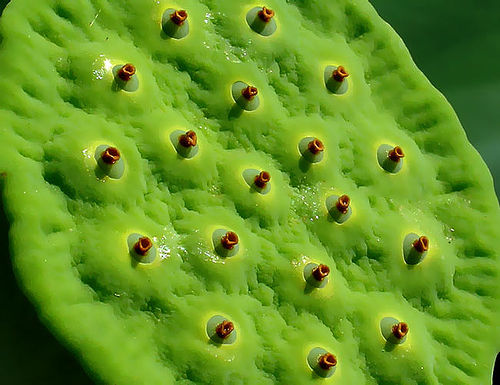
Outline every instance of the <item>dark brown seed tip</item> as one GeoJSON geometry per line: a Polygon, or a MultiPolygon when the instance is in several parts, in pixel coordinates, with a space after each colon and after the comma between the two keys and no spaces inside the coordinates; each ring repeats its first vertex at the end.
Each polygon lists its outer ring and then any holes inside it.
{"type": "Polygon", "coordinates": [[[414,241],[412,245],[419,253],[424,253],[422,252],[428,251],[429,247],[429,239],[425,236],[421,236],[416,240],[414,241]]]}
{"type": "Polygon", "coordinates": [[[324,146],[322,142],[318,139],[316,138],[314,139],[308,143],[308,149],[311,153],[315,155],[323,151],[324,151],[324,146]]]}
{"type": "Polygon", "coordinates": [[[190,130],[186,132],[186,133],[179,136],[179,142],[182,146],[187,148],[196,146],[197,142],[197,136],[195,132],[191,130],[190,130]]]}
{"type": "Polygon", "coordinates": [[[136,73],[136,69],[134,65],[130,63],[127,63],[120,68],[117,74],[120,79],[124,81],[129,81],[132,76],[136,73]]]}
{"type": "Polygon", "coordinates": [[[405,155],[401,147],[400,146],[396,146],[391,150],[389,151],[388,156],[391,160],[395,162],[399,162],[405,155]]]}
{"type": "Polygon", "coordinates": [[[392,330],[392,334],[399,340],[400,340],[406,336],[409,330],[408,324],[404,322],[400,322],[397,324],[393,325],[392,330]]]}
{"type": "Polygon", "coordinates": [[[151,249],[153,245],[151,241],[148,237],[142,237],[135,243],[134,248],[135,252],[140,255],[143,256],[151,249]]]}
{"type": "Polygon", "coordinates": [[[330,273],[330,269],[327,265],[321,264],[320,264],[312,270],[312,275],[314,278],[315,279],[320,282],[324,280],[329,274],[330,273]]]}
{"type": "Polygon", "coordinates": [[[258,15],[262,21],[266,22],[266,23],[268,22],[274,17],[275,13],[274,11],[268,8],[264,7],[259,11],[258,15]]]}
{"type": "Polygon", "coordinates": [[[337,360],[335,356],[331,353],[327,353],[319,357],[318,363],[321,368],[325,370],[328,370],[333,367],[337,365],[337,360]]]}
{"type": "Polygon", "coordinates": [[[217,335],[221,338],[224,339],[228,337],[232,332],[234,329],[234,325],[231,321],[224,320],[218,325],[217,326],[215,330],[217,335]]]}
{"type": "Polygon", "coordinates": [[[221,239],[221,243],[224,249],[231,250],[233,249],[235,245],[237,245],[239,241],[238,237],[236,233],[232,231],[228,231],[221,239]]]}
{"type": "Polygon", "coordinates": [[[253,100],[253,99],[258,93],[258,89],[255,87],[251,86],[247,86],[246,88],[242,90],[242,95],[249,101],[253,100]]]}
{"type": "Polygon", "coordinates": [[[254,183],[257,187],[261,188],[265,188],[268,182],[270,181],[271,177],[268,171],[261,171],[255,178],[254,183]]]}
{"type": "Polygon", "coordinates": [[[336,203],[336,207],[340,213],[341,212],[343,214],[347,213],[350,204],[350,200],[349,196],[344,194],[338,198],[336,203]]]}
{"type": "Polygon", "coordinates": [[[179,26],[181,26],[187,18],[188,16],[186,10],[177,10],[173,12],[170,17],[172,21],[172,22],[179,26]]]}
{"type": "Polygon", "coordinates": [[[102,161],[107,164],[112,165],[116,163],[120,158],[120,153],[118,149],[114,147],[109,147],[102,153],[101,157],[102,161]]]}
{"type": "Polygon", "coordinates": [[[336,81],[341,82],[347,77],[349,76],[349,74],[343,66],[339,66],[333,71],[332,76],[336,81]]]}

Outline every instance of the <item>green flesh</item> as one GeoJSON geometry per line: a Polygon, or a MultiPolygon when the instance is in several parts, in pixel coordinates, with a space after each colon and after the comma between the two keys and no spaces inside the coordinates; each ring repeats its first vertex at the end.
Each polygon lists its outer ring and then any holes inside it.
{"type": "Polygon", "coordinates": [[[267,38],[252,31],[244,17],[257,3],[242,1],[93,1],[13,0],[3,12],[1,24],[0,171],[5,172],[3,198],[9,220],[12,261],[22,287],[52,331],[75,352],[95,381],[112,384],[314,384],[318,382],[352,384],[484,384],[490,382],[493,360],[500,347],[500,304],[498,235],[500,212],[488,170],[468,141],[451,107],[415,67],[401,41],[365,1],[269,1],[265,4],[276,12],[277,31],[267,38]],[[126,168],[121,179],[97,178],[94,151],[102,143],[119,148],[126,168]],[[182,39],[167,39],[161,28],[161,16],[167,8],[187,9],[190,33],[182,39]],[[134,232],[152,237],[158,254],[153,264],[137,265],[130,256],[126,238],[134,232]],[[233,321],[238,336],[234,344],[213,345],[206,334],[206,322],[216,314],[233,321]],[[339,359],[334,375],[326,380],[314,375],[306,361],[310,350],[316,347],[325,348],[339,359]],[[431,249],[420,264],[410,267],[403,262],[403,241],[408,232],[428,236],[431,249]],[[258,87],[260,107],[249,113],[234,104],[230,89],[237,80],[258,87]],[[386,143],[404,148],[404,168],[395,175],[382,170],[377,160],[377,148],[386,143]],[[212,233],[219,228],[237,232],[240,241],[238,254],[224,260],[213,250],[212,233]],[[193,129],[198,135],[199,152],[190,160],[179,156],[170,139],[172,131],[193,129]],[[113,87],[112,67],[131,62],[136,66],[140,89],[128,93],[113,87]],[[326,66],[344,65],[350,74],[347,94],[334,95],[325,88],[323,73],[326,66]],[[410,325],[406,341],[395,347],[385,342],[380,330],[380,320],[391,316],[410,325]],[[353,215],[341,226],[328,217],[325,201],[329,196],[350,195],[353,215]],[[310,262],[327,264],[331,270],[326,287],[308,291],[302,269],[310,262]],[[317,137],[326,145],[323,159],[314,165],[303,160],[297,146],[304,137],[317,137]],[[272,189],[265,195],[251,190],[241,174],[248,168],[270,172],[272,189]]]}

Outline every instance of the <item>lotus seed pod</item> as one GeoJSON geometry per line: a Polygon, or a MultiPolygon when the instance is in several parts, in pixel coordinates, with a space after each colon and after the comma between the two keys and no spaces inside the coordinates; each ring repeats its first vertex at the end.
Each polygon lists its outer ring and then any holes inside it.
{"type": "MultiPolygon", "coordinates": [[[[3,230],[11,225],[4,239],[20,288],[48,329],[84,367],[92,382],[118,385],[209,384],[310,385],[321,382],[351,384],[488,384],[500,337],[499,253],[500,210],[487,169],[468,142],[454,112],[413,63],[399,38],[365,0],[272,1],[260,5],[241,0],[190,1],[169,4],[163,1],[11,0],[0,17],[2,76],[0,80],[0,162],[3,230]]],[[[3,320],[14,318],[15,312],[5,308],[3,320]]],[[[58,373],[63,365],[56,359],[52,370],[58,373]]]]}

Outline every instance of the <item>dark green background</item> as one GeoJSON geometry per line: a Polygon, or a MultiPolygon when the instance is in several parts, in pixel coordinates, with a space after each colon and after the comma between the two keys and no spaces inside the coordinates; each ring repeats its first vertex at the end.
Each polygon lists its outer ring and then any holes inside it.
{"type": "Polygon", "coordinates": [[[369,0],[379,13],[396,31],[403,39],[417,65],[439,91],[444,94],[457,113],[470,141],[480,153],[492,172],[496,185],[497,196],[500,197],[500,0],[369,0]]]}
{"type": "MultiPolygon", "coordinates": [[[[370,0],[380,14],[402,37],[419,67],[439,90],[446,96],[453,106],[466,130],[470,140],[483,156],[496,180],[497,195],[500,196],[500,17],[500,0],[370,0]]],[[[6,219],[0,205],[0,242],[4,251],[0,253],[0,307],[2,311],[0,318],[0,384],[19,385],[66,384],[81,385],[92,384],[76,361],[62,348],[38,320],[34,311],[26,299],[18,290],[9,260],[6,219]]],[[[0,14],[7,1],[0,0],[0,14]]]]}

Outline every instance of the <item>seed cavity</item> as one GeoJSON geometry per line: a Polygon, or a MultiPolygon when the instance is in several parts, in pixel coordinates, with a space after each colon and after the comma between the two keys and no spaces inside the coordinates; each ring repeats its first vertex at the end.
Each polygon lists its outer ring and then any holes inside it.
{"type": "Polygon", "coordinates": [[[332,73],[332,77],[335,81],[339,82],[343,82],[345,78],[347,78],[349,75],[345,68],[342,66],[338,66],[332,73]]]}
{"type": "Polygon", "coordinates": [[[179,144],[186,148],[193,147],[197,145],[197,137],[196,133],[192,130],[190,130],[186,132],[186,133],[179,136],[179,144]]]}
{"type": "Polygon", "coordinates": [[[120,160],[120,154],[119,150],[115,147],[109,147],[104,151],[102,153],[101,158],[103,162],[109,165],[113,165],[114,164],[120,160]]]}
{"type": "Polygon", "coordinates": [[[271,177],[270,173],[266,171],[262,171],[255,177],[254,182],[255,186],[260,189],[264,189],[270,181],[271,177]]]}
{"type": "Polygon", "coordinates": [[[382,144],[377,151],[377,159],[380,166],[386,171],[390,173],[397,173],[401,170],[403,166],[403,162],[405,155],[402,148],[399,146],[393,146],[386,144],[382,144]]]}
{"type": "Polygon", "coordinates": [[[323,281],[329,274],[330,272],[330,270],[328,266],[323,264],[320,264],[312,270],[312,274],[313,278],[317,280],[319,282],[323,281]]]}
{"type": "Polygon", "coordinates": [[[212,241],[214,250],[220,257],[225,258],[229,258],[234,256],[238,254],[240,245],[240,240],[236,232],[229,230],[219,228],[212,233],[212,241]]]}
{"type": "Polygon", "coordinates": [[[271,21],[275,14],[274,11],[264,6],[258,13],[258,15],[262,21],[266,22],[267,23],[271,21]]]}
{"type": "Polygon", "coordinates": [[[330,65],[325,68],[324,73],[324,80],[325,86],[327,90],[334,94],[339,95],[345,94],[348,90],[348,83],[347,78],[349,74],[344,66],[334,66],[330,65]]]}
{"type": "Polygon", "coordinates": [[[224,249],[229,250],[233,250],[236,245],[238,245],[239,239],[236,233],[232,231],[228,231],[221,239],[221,244],[224,249]]]}
{"type": "Polygon", "coordinates": [[[234,326],[232,322],[225,320],[218,325],[217,326],[215,330],[218,337],[225,339],[233,332],[234,328],[234,326]]]}
{"type": "Polygon", "coordinates": [[[257,109],[260,105],[259,92],[257,88],[246,83],[241,81],[236,81],[232,86],[231,91],[234,102],[243,110],[248,111],[253,111],[257,109]]]}
{"type": "Polygon", "coordinates": [[[94,157],[96,161],[97,165],[95,171],[97,176],[101,179],[108,177],[112,179],[118,179],[122,177],[124,173],[125,168],[125,164],[122,156],[118,148],[108,145],[104,144],[98,146],[95,151],[94,157]]]}
{"type": "Polygon", "coordinates": [[[128,236],[127,241],[130,256],[132,257],[134,262],[144,264],[150,264],[155,260],[156,256],[156,248],[150,238],[141,234],[133,233],[128,236]]]}
{"type": "Polygon", "coordinates": [[[136,69],[134,65],[130,63],[128,63],[124,65],[119,69],[117,74],[120,79],[124,81],[129,81],[136,72],[136,69]]]}
{"type": "Polygon", "coordinates": [[[142,237],[135,243],[134,248],[135,252],[140,255],[143,256],[151,249],[153,245],[151,240],[147,237],[142,237]]]}
{"type": "Polygon", "coordinates": [[[317,375],[321,377],[326,378],[331,377],[335,373],[338,361],[335,355],[320,347],[314,347],[309,353],[307,359],[308,364],[312,371],[317,375]]]}
{"type": "Polygon", "coordinates": [[[421,253],[428,251],[429,247],[429,239],[425,236],[420,236],[419,238],[412,243],[413,248],[418,252],[421,253]]]}
{"type": "Polygon", "coordinates": [[[351,200],[349,196],[344,194],[340,196],[335,195],[329,196],[326,200],[326,206],[330,216],[333,220],[340,224],[345,222],[351,217],[352,213],[351,200]]]}
{"type": "Polygon", "coordinates": [[[329,353],[324,353],[326,354],[321,355],[318,361],[319,366],[324,370],[328,370],[333,367],[336,366],[337,362],[336,358],[333,354],[329,353]]]}
{"type": "Polygon", "coordinates": [[[170,8],[163,13],[162,18],[162,30],[164,34],[163,37],[166,38],[181,39],[186,37],[189,33],[189,27],[188,14],[186,10],[178,10],[170,8]]]}
{"type": "Polygon", "coordinates": [[[176,10],[170,14],[170,18],[173,23],[179,26],[183,25],[188,16],[186,10],[176,10]]]}
{"type": "Polygon", "coordinates": [[[405,262],[409,265],[415,265],[423,261],[427,254],[429,250],[430,244],[428,237],[424,236],[420,236],[414,233],[410,233],[406,235],[403,241],[403,255],[405,262]]]}
{"type": "Polygon", "coordinates": [[[256,87],[250,86],[248,86],[242,90],[242,96],[249,101],[252,101],[254,98],[258,94],[258,90],[256,87]]]}
{"type": "Polygon", "coordinates": [[[380,322],[380,327],[381,333],[388,343],[392,345],[397,345],[405,342],[407,335],[409,331],[409,325],[405,322],[401,322],[395,318],[391,317],[384,317],[380,322]]]}
{"type": "Polygon", "coordinates": [[[273,34],[277,29],[277,24],[275,18],[275,12],[271,9],[264,6],[262,7],[255,7],[249,10],[246,16],[246,20],[251,29],[255,32],[263,36],[269,36],[273,34]]]}
{"type": "Polygon", "coordinates": [[[350,203],[350,199],[349,196],[344,194],[345,195],[341,195],[337,200],[336,205],[337,210],[341,213],[345,215],[348,211],[350,203]]]}
{"type": "Polygon", "coordinates": [[[213,315],[208,321],[206,325],[206,331],[207,335],[211,342],[219,346],[227,344],[232,344],[236,341],[237,333],[234,323],[229,320],[225,317],[220,315],[213,315]]]}
{"type": "Polygon", "coordinates": [[[399,340],[403,339],[407,334],[409,330],[409,329],[408,325],[404,322],[400,322],[398,323],[393,325],[392,328],[392,333],[396,339],[397,338],[399,340]]]}

